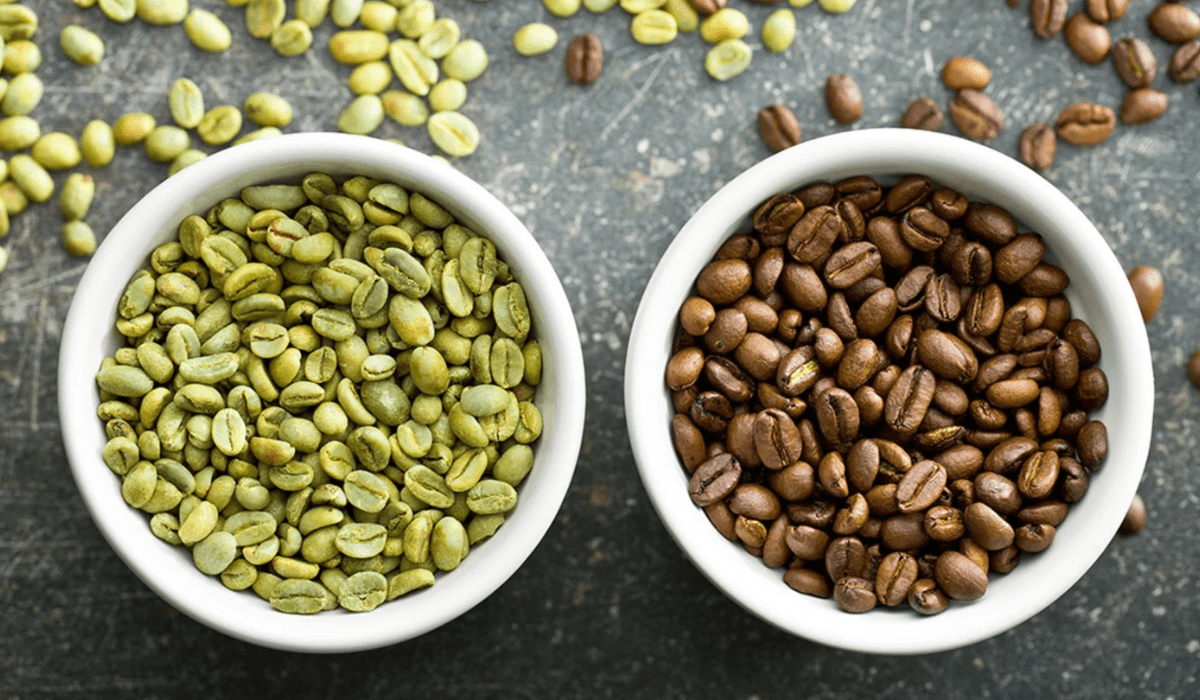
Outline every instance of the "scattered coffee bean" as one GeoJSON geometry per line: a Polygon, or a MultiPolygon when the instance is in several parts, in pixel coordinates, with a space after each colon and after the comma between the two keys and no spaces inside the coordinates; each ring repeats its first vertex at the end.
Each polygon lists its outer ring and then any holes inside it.
{"type": "Polygon", "coordinates": [[[1146,87],[1153,83],[1156,76],[1157,66],[1155,57],[1150,47],[1143,41],[1135,37],[1127,37],[1116,42],[1112,51],[1113,61],[1119,76],[1130,88],[1146,87]]]}
{"type": "Polygon", "coordinates": [[[951,120],[958,129],[969,138],[976,140],[990,140],[996,138],[1003,127],[1004,122],[1003,114],[995,103],[980,91],[971,89],[960,90],[950,103],[948,111],[951,120]]]}
{"type": "Polygon", "coordinates": [[[780,104],[775,104],[761,110],[758,114],[757,121],[759,133],[765,145],[773,152],[778,152],[795,145],[801,141],[801,126],[791,110],[780,104]]]}
{"type": "Polygon", "coordinates": [[[1049,38],[1059,33],[1063,29],[1069,4],[1068,0],[1030,0],[1030,9],[1031,27],[1037,35],[1043,38],[1049,38]]]}
{"type": "Polygon", "coordinates": [[[863,115],[863,102],[861,92],[853,79],[843,74],[833,74],[826,80],[825,95],[827,106],[831,115],[839,124],[846,125],[858,120],[863,115]]]}
{"type": "Polygon", "coordinates": [[[989,83],[991,78],[991,72],[985,64],[974,58],[960,56],[949,59],[942,68],[941,77],[943,83],[948,90],[956,91],[969,88],[982,91],[989,83]]]}
{"type": "Polygon", "coordinates": [[[937,131],[941,128],[943,121],[943,113],[939,106],[930,98],[924,97],[916,100],[910,104],[901,119],[900,126],[906,128],[922,129],[932,131],[937,131]]]}
{"type": "Polygon", "coordinates": [[[1157,312],[1161,304],[1164,288],[1164,282],[1161,274],[1156,268],[1146,265],[1138,265],[1131,269],[1128,275],[1128,279],[1138,304],[1144,322],[1149,322],[1157,312]]]}
{"type": "Polygon", "coordinates": [[[1170,77],[1177,82],[1190,82],[1200,78],[1200,40],[1194,39],[1176,48],[1168,67],[1170,77]]]}
{"type": "Polygon", "coordinates": [[[1099,64],[1107,58],[1112,48],[1112,40],[1109,32],[1105,25],[1096,21],[1085,12],[1079,12],[1071,17],[1067,22],[1064,29],[1064,35],[1067,44],[1074,54],[1086,63],[1093,65],[1099,64]]]}
{"type": "Polygon", "coordinates": [[[1130,535],[1136,535],[1144,528],[1146,517],[1144,501],[1139,494],[1136,494],[1119,528],[1119,533],[1130,535]]]}
{"type": "Polygon", "coordinates": [[[1076,103],[1063,109],[1058,116],[1055,126],[1058,137],[1076,146],[1096,145],[1106,140],[1115,127],[1115,116],[1111,108],[1102,105],[1087,103],[1076,103]]]}
{"type": "Polygon", "coordinates": [[[1152,88],[1137,88],[1127,92],[1123,99],[1119,114],[1120,121],[1124,124],[1139,124],[1154,120],[1163,115],[1168,107],[1168,98],[1166,94],[1152,88]]]}
{"type": "Polygon", "coordinates": [[[1037,122],[1030,125],[1022,132],[1019,142],[1019,152],[1022,161],[1030,167],[1039,171],[1046,169],[1052,165],[1056,154],[1057,136],[1054,130],[1044,123],[1037,122]]]}
{"type": "Polygon", "coordinates": [[[603,65],[603,48],[598,38],[593,34],[581,34],[573,39],[569,44],[566,51],[564,67],[568,79],[577,84],[589,84],[595,81],[601,74],[603,65]]]}
{"type": "Polygon", "coordinates": [[[1200,350],[1196,350],[1190,357],[1187,366],[1187,372],[1189,379],[1193,385],[1200,389],[1200,350]]]}
{"type": "Polygon", "coordinates": [[[1086,10],[1089,16],[1097,22],[1106,24],[1120,19],[1127,11],[1129,4],[1129,0],[1086,0],[1086,10]]]}
{"type": "Polygon", "coordinates": [[[1193,10],[1181,4],[1174,2],[1162,2],[1149,13],[1147,20],[1150,29],[1158,36],[1167,42],[1180,44],[1196,38],[1200,33],[1200,16],[1193,10]]]}

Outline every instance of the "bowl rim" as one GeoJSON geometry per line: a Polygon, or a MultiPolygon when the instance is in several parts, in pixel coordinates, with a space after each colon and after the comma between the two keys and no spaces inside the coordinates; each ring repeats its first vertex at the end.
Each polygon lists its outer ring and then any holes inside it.
{"type": "Polygon", "coordinates": [[[560,280],[542,248],[524,224],[490,191],[452,166],[408,148],[369,137],[334,133],[303,133],[243,144],[214,154],[155,186],[118,221],[99,246],[78,284],[63,326],[57,386],[62,437],[72,475],[93,520],[114,551],[142,581],[172,606],[205,625],[236,638],[265,647],[298,652],[341,653],[381,647],[419,636],[465,613],[493,593],[523,564],[546,534],[565,499],[578,459],[584,426],[586,385],[582,351],[574,315],[560,280]],[[535,451],[534,477],[521,483],[522,501],[492,539],[473,550],[457,572],[439,576],[438,585],[389,602],[368,613],[351,614],[341,610],[308,616],[280,614],[250,591],[234,592],[194,569],[185,549],[167,546],[150,533],[143,513],[129,507],[120,497],[120,480],[102,463],[97,445],[104,443],[103,424],[97,417],[98,394],[94,378],[98,361],[119,343],[113,325],[117,297],[156,244],[173,239],[179,221],[248,185],[293,180],[312,170],[343,176],[362,174],[390,180],[430,196],[468,226],[490,238],[527,291],[537,337],[544,351],[543,383],[535,401],[554,430],[544,432],[535,451]]]}
{"type": "Polygon", "coordinates": [[[839,133],[804,142],[761,161],[735,177],[702,204],[670,243],[646,285],[629,336],[624,387],[627,426],[639,474],[662,523],[695,566],[730,598],[765,621],[791,633],[833,647],[869,653],[902,655],[938,652],[972,644],[1004,632],[1040,612],[1073,586],[1103,553],[1136,492],[1148,456],[1152,427],[1154,384],[1148,337],[1129,284],[1097,284],[1078,300],[1068,289],[1074,316],[1111,317],[1127,322],[1119,332],[1105,327],[1104,359],[1110,386],[1109,403],[1092,417],[1118,414],[1129,419],[1106,425],[1122,439],[1109,442],[1108,469],[1096,471],[1087,497],[1071,509],[1086,509],[1086,516],[1064,522],[1058,531],[1083,541],[1074,552],[1058,550],[1059,558],[1033,557],[1009,577],[992,576],[987,596],[969,603],[954,600],[950,611],[927,617],[877,611],[863,615],[844,614],[831,602],[797,594],[786,587],[780,575],[720,536],[686,494],[687,475],[673,449],[668,427],[672,411],[663,376],[678,309],[692,288],[696,274],[729,235],[746,229],[753,207],[774,193],[790,191],[809,183],[866,174],[882,178],[921,173],[970,195],[1007,207],[1024,229],[1042,231],[1054,251],[1076,261],[1076,279],[1125,280],[1125,273],[1107,242],[1080,209],[1059,189],[1027,166],[988,146],[946,134],[898,128],[878,128],[839,133]],[[1001,609],[992,591],[1013,590],[1023,570],[1051,577],[1048,584],[1030,589],[1001,609]]]}

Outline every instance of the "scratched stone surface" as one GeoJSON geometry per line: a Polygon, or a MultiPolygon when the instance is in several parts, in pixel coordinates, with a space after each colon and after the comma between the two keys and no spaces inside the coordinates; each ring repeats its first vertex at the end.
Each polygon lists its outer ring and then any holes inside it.
{"type": "MultiPolygon", "coordinates": [[[[769,154],[757,135],[754,113],[773,102],[791,107],[809,139],[850,128],[895,125],[910,100],[928,95],[944,106],[951,97],[937,79],[942,62],[953,55],[975,55],[993,68],[990,94],[1008,120],[992,147],[1015,156],[1018,133],[1031,121],[1052,121],[1062,107],[1080,100],[1118,106],[1124,91],[1110,64],[1089,67],[1072,57],[1061,37],[1039,40],[1029,29],[1028,2],[1012,10],[1001,0],[862,0],[846,15],[831,16],[814,5],[797,11],[798,37],[786,54],[769,54],[754,34],[755,61],[745,74],[722,84],[702,70],[706,45],[693,33],[660,48],[635,45],[623,10],[555,19],[536,2],[436,0],[437,9],[488,48],[492,66],[470,89],[464,112],[478,124],[484,140],[477,153],[454,164],[504,201],[530,228],[559,272],[576,315],[587,368],[588,420],[574,483],[547,538],[511,580],[477,608],[424,637],[385,649],[345,656],[315,657],[264,650],[226,637],[173,610],[135,577],[102,540],[74,488],[59,435],[55,379],[62,322],[86,261],[68,257],[57,242],[60,217],[52,201],[17,215],[3,244],[12,258],[0,278],[0,664],[0,697],[351,697],[774,698],[1192,698],[1200,694],[1200,597],[1195,569],[1200,549],[1197,453],[1200,393],[1187,382],[1183,365],[1200,343],[1197,220],[1200,216],[1200,94],[1161,75],[1155,83],[1172,101],[1166,116],[1147,126],[1119,127],[1108,142],[1090,149],[1060,145],[1057,161],[1045,174],[1092,218],[1126,270],[1139,263],[1158,266],[1168,285],[1161,312],[1148,325],[1156,366],[1156,429],[1142,487],[1150,521],[1140,536],[1115,539],[1092,570],[1057,603],[1018,628],[962,650],[915,658],[876,657],[826,648],[785,634],[738,608],[697,572],[660,525],[637,477],[624,425],[621,386],[626,338],[644,285],[672,237],[698,206],[724,183],[769,154]],[[601,79],[585,89],[566,82],[561,68],[565,43],[584,30],[598,34],[607,51],[601,79]],[[821,99],[825,77],[837,71],[852,75],[865,93],[865,115],[852,127],[836,126],[821,99]],[[513,31],[530,21],[547,21],[559,31],[560,45],[544,56],[522,58],[510,47],[513,31]]],[[[209,105],[238,104],[253,90],[275,91],[292,101],[297,117],[287,132],[331,130],[351,95],[344,82],[350,70],[333,62],[324,47],[334,28],[326,21],[308,54],[285,60],[243,30],[242,11],[221,0],[192,0],[192,6],[214,11],[233,29],[234,49],[223,55],[205,55],[189,45],[181,28],[115,23],[65,1],[26,0],[39,11],[44,98],[33,114],[44,130],[78,134],[84,123],[142,109],[166,122],[166,88],[180,75],[197,81],[209,105]],[[85,69],[64,58],[56,37],[72,22],[94,29],[108,44],[103,63],[85,69]]],[[[111,166],[95,172],[97,199],[87,219],[100,237],[167,173],[136,148],[122,148],[111,166]]],[[[1143,19],[1152,3],[1140,1],[1111,31],[1146,38],[1164,67],[1172,47],[1151,36],[1143,19]]],[[[388,123],[376,133],[433,152],[425,132],[388,123]]],[[[759,28],[771,7],[730,0],[759,28]]]]}

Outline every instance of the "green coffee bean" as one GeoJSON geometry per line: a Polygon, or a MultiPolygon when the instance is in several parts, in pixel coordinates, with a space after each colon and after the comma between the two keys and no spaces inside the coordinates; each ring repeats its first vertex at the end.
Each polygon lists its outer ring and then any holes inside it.
{"type": "Polygon", "coordinates": [[[285,22],[273,31],[269,37],[270,45],[280,56],[291,57],[299,55],[305,52],[311,47],[313,40],[312,31],[308,24],[298,19],[292,19],[285,22]]]}
{"type": "Polygon", "coordinates": [[[419,126],[425,124],[429,115],[429,109],[421,98],[406,91],[398,90],[388,90],[381,95],[381,102],[385,115],[403,126],[419,126]]]}
{"type": "Polygon", "coordinates": [[[387,538],[387,531],[382,525],[371,523],[349,523],[341,526],[337,532],[335,543],[337,550],[346,556],[362,559],[368,558],[381,553],[387,538]]]}
{"type": "Polygon", "coordinates": [[[294,14],[296,18],[302,20],[314,29],[323,23],[328,14],[330,0],[297,0],[294,4],[294,14]]]}
{"type": "Polygon", "coordinates": [[[286,8],[284,0],[249,0],[246,6],[245,17],[245,24],[248,32],[253,38],[264,39],[269,38],[272,32],[282,24],[286,15],[286,8]]]}
{"type": "Polygon", "coordinates": [[[69,25],[60,32],[60,45],[65,55],[72,60],[81,65],[94,65],[102,60],[105,47],[103,41],[94,33],[78,25],[69,25]]]}
{"type": "Polygon", "coordinates": [[[790,9],[780,8],[771,13],[764,22],[761,31],[761,36],[765,47],[770,51],[780,53],[787,50],[793,42],[796,32],[796,22],[794,13],[790,9]]]}
{"type": "Polygon", "coordinates": [[[191,140],[187,131],[177,126],[169,125],[157,126],[145,139],[144,148],[147,157],[156,162],[163,163],[169,163],[191,146],[191,140]]]}
{"type": "Polygon", "coordinates": [[[98,0],[98,4],[102,12],[109,20],[120,23],[128,23],[136,16],[136,0],[98,0]]]}
{"type": "Polygon", "coordinates": [[[197,8],[188,13],[184,21],[185,33],[193,45],[202,50],[211,53],[220,53],[229,49],[232,44],[232,33],[226,24],[215,14],[206,10],[197,8]]]}
{"type": "Polygon", "coordinates": [[[459,42],[461,33],[459,25],[454,20],[447,18],[441,18],[434,21],[432,25],[417,39],[418,46],[423,53],[433,59],[440,59],[446,57],[449,53],[459,42]]]}
{"type": "Polygon", "coordinates": [[[284,578],[269,588],[268,598],[272,607],[283,612],[295,614],[314,614],[323,610],[331,609],[337,605],[337,599],[328,589],[313,580],[284,578]]]}
{"type": "Polygon", "coordinates": [[[102,451],[102,459],[113,472],[119,476],[124,476],[136,465],[140,457],[139,449],[137,443],[131,438],[118,436],[110,439],[105,445],[102,451]]]}
{"type": "Polygon", "coordinates": [[[137,0],[136,7],[136,16],[143,21],[153,25],[164,26],[182,23],[188,11],[188,0],[137,0]]]}
{"type": "Polygon", "coordinates": [[[364,135],[369,134],[378,128],[382,123],[384,116],[384,109],[383,104],[379,96],[372,94],[364,94],[357,97],[344,109],[338,119],[338,129],[345,133],[364,135]]]}
{"type": "Polygon", "coordinates": [[[0,100],[0,109],[6,116],[27,115],[40,103],[44,93],[44,86],[40,78],[34,73],[22,73],[15,76],[10,80],[8,89],[0,100]]]}
{"type": "Polygon", "coordinates": [[[528,444],[540,437],[543,427],[543,418],[538,408],[533,404],[527,401],[521,401],[519,405],[520,422],[513,436],[517,443],[528,444]]]}
{"type": "Polygon", "coordinates": [[[74,138],[65,133],[53,132],[40,137],[33,145],[31,154],[35,161],[44,167],[51,170],[60,170],[72,168],[79,164],[82,158],[78,145],[74,138]]]}
{"type": "Polygon", "coordinates": [[[543,0],[543,4],[548,11],[554,16],[563,18],[572,16],[581,8],[581,0],[543,0]]]}
{"type": "Polygon", "coordinates": [[[32,9],[18,4],[0,5],[0,38],[6,42],[29,39],[33,37],[37,30],[38,26],[37,16],[32,9]]]}
{"type": "Polygon", "coordinates": [[[534,458],[532,449],[526,444],[514,444],[506,450],[500,457],[493,468],[493,476],[497,479],[515,487],[522,481],[532,468],[534,458]]]}
{"type": "Polygon", "coordinates": [[[464,157],[472,154],[478,146],[480,137],[477,127],[469,118],[456,111],[446,111],[433,114],[427,122],[429,134],[435,145],[448,155],[455,157],[464,157]]]}
{"type": "Polygon", "coordinates": [[[294,211],[304,205],[307,200],[301,187],[297,185],[276,184],[274,185],[262,185],[246,187],[240,191],[239,196],[251,208],[261,211],[265,210],[294,211]]]}
{"type": "Polygon", "coordinates": [[[221,582],[228,588],[235,591],[241,591],[251,588],[255,583],[259,575],[258,569],[244,557],[233,561],[220,575],[221,582]]]}
{"type": "Polygon", "coordinates": [[[257,125],[263,127],[285,127],[292,121],[293,111],[291,105],[286,99],[274,94],[262,92],[256,92],[247,97],[243,106],[243,110],[247,118],[257,125]]]}
{"type": "Polygon", "coordinates": [[[117,145],[128,146],[142,141],[156,128],[156,120],[152,115],[145,113],[127,113],[117,119],[112,128],[114,140],[117,145]]]}
{"type": "Polygon", "coordinates": [[[235,137],[242,127],[242,116],[237,107],[230,105],[221,105],[206,112],[197,126],[196,130],[202,141],[209,145],[219,145],[227,143],[235,137]]]}
{"type": "Polygon", "coordinates": [[[752,50],[746,43],[739,39],[730,39],[719,43],[709,50],[705,60],[705,68],[711,77],[719,81],[725,81],[737,76],[747,69],[752,59],[752,50]]]}
{"type": "Polygon", "coordinates": [[[347,83],[354,95],[378,94],[382,93],[391,81],[393,76],[389,64],[383,61],[371,61],[359,65],[352,71],[348,79],[347,83]]]}
{"type": "Polygon", "coordinates": [[[607,11],[617,5],[617,0],[582,0],[583,6],[593,13],[599,14],[607,11]]]}
{"type": "Polygon", "coordinates": [[[749,21],[745,14],[738,10],[728,7],[724,7],[706,18],[700,24],[700,34],[705,41],[715,44],[725,40],[742,38],[749,30],[749,21]]]}
{"type": "Polygon", "coordinates": [[[24,194],[30,201],[40,203],[49,200],[54,191],[54,183],[47,170],[30,156],[25,154],[17,154],[9,160],[9,175],[24,194]]]}
{"type": "Polygon", "coordinates": [[[193,557],[196,567],[202,572],[209,575],[218,575],[230,565],[236,557],[237,551],[236,539],[233,535],[223,531],[212,532],[193,547],[193,557]]]}
{"type": "Polygon", "coordinates": [[[469,548],[468,535],[465,528],[460,521],[452,517],[444,517],[435,524],[431,535],[430,554],[436,567],[443,571],[451,571],[457,568],[466,555],[469,548]]]}
{"type": "Polygon", "coordinates": [[[185,129],[191,129],[198,126],[205,113],[203,94],[198,85],[189,79],[181,77],[174,82],[168,93],[168,106],[173,119],[178,126],[185,129]]]}
{"type": "Polygon", "coordinates": [[[177,517],[173,514],[164,512],[154,515],[150,520],[150,527],[151,531],[155,536],[171,545],[179,545],[183,542],[179,537],[178,533],[180,525],[177,517]]]}
{"type": "Polygon", "coordinates": [[[97,247],[95,234],[89,225],[83,221],[75,220],[64,224],[60,233],[61,242],[65,250],[71,255],[77,257],[87,257],[94,253],[97,247]]]}
{"type": "Polygon", "coordinates": [[[650,9],[635,15],[631,24],[631,33],[634,40],[639,43],[647,45],[659,45],[668,43],[674,40],[678,32],[678,28],[674,17],[665,11],[657,9],[650,9]]]}
{"type": "Polygon", "coordinates": [[[507,483],[494,479],[486,479],[480,481],[468,491],[467,504],[471,512],[483,515],[509,512],[517,503],[517,494],[514,488],[507,483]]]}
{"type": "Polygon", "coordinates": [[[819,0],[820,7],[827,12],[835,14],[840,14],[849,11],[855,4],[857,0],[819,0]]]}
{"type": "MultiPolygon", "coordinates": [[[[0,120],[0,149],[11,151],[19,151],[31,147],[41,136],[40,126],[36,121],[26,115],[17,115],[0,120]]],[[[10,210],[9,213],[17,213],[10,210]]]]}
{"type": "Polygon", "coordinates": [[[410,39],[417,39],[426,33],[434,24],[436,17],[436,12],[432,0],[413,0],[401,9],[396,19],[396,29],[404,36],[410,39]]]}
{"type": "Polygon", "coordinates": [[[665,4],[665,0],[620,0],[619,4],[623,10],[632,15],[635,15],[651,10],[662,8],[665,4]]]}
{"type": "Polygon", "coordinates": [[[218,509],[210,502],[202,501],[199,505],[192,509],[186,519],[182,521],[177,534],[184,545],[190,546],[208,537],[215,530],[218,520],[218,509]]]}
{"type": "MultiPolygon", "coordinates": [[[[113,129],[105,122],[101,120],[94,120],[87,123],[82,132],[80,140],[81,151],[84,159],[93,167],[103,167],[111,162],[115,154],[115,143],[113,129]]],[[[0,130],[3,126],[3,122],[0,122],[0,130]]]]}
{"type": "Polygon", "coordinates": [[[338,602],[340,606],[351,612],[366,612],[374,609],[386,600],[388,591],[388,583],[383,574],[372,571],[360,571],[347,578],[338,594],[338,602]]]}
{"type": "Polygon", "coordinates": [[[547,24],[534,22],[523,26],[516,31],[513,37],[513,45],[517,52],[524,56],[535,56],[552,50],[557,43],[557,32],[547,24]]]}
{"type": "Polygon", "coordinates": [[[388,579],[387,600],[392,600],[413,591],[434,585],[436,579],[433,573],[425,569],[418,568],[400,572],[392,575],[388,579]]]}
{"type": "Polygon", "coordinates": [[[667,0],[661,9],[672,15],[676,21],[678,31],[688,33],[694,31],[699,27],[700,19],[698,13],[689,0],[667,0]]]}
{"type": "Polygon", "coordinates": [[[438,81],[438,64],[432,59],[422,53],[415,41],[408,39],[396,39],[390,43],[388,50],[389,62],[397,78],[408,91],[421,96],[427,95],[431,86],[438,81]]]}
{"type": "Polygon", "coordinates": [[[331,19],[336,26],[343,28],[348,27],[358,21],[364,4],[364,0],[332,0],[329,13],[331,19]]]}
{"type": "Polygon", "coordinates": [[[493,309],[497,328],[510,337],[523,339],[529,333],[531,326],[531,321],[523,288],[518,283],[514,282],[497,288],[494,294],[493,309]]]}
{"type": "Polygon", "coordinates": [[[358,21],[366,28],[377,31],[388,32],[395,30],[399,11],[396,6],[381,0],[367,0],[363,5],[358,21]]]}
{"type": "Polygon", "coordinates": [[[369,30],[346,30],[335,33],[329,40],[329,49],[331,56],[340,63],[348,65],[356,65],[382,59],[389,55],[389,40],[386,33],[369,30]]]}
{"type": "Polygon", "coordinates": [[[174,176],[184,169],[206,158],[207,154],[197,149],[190,148],[185,150],[172,160],[168,170],[168,177],[174,176]]]}
{"type": "Polygon", "coordinates": [[[442,61],[442,69],[446,77],[456,79],[464,82],[469,82],[477,78],[485,72],[489,63],[486,51],[481,43],[475,40],[466,40],[458,43],[446,54],[442,61]]]}
{"type": "Polygon", "coordinates": [[[320,567],[315,563],[297,560],[289,556],[280,555],[273,558],[270,564],[275,573],[287,579],[306,580],[316,579],[320,572],[320,567]]]}

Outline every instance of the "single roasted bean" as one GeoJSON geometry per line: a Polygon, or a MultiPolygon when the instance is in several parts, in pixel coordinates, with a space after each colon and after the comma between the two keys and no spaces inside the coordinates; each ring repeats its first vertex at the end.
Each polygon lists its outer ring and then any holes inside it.
{"type": "Polygon", "coordinates": [[[960,131],[969,138],[977,140],[992,140],[998,135],[1004,124],[1003,114],[993,101],[981,92],[973,89],[963,89],[949,104],[949,115],[951,120],[960,131]]]}
{"type": "Polygon", "coordinates": [[[800,142],[802,133],[801,126],[790,109],[780,103],[766,107],[759,111],[757,119],[759,134],[765,145],[773,152],[779,152],[800,142]]]}
{"type": "Polygon", "coordinates": [[[837,122],[844,125],[857,121],[863,115],[863,104],[861,92],[853,79],[844,74],[835,74],[828,77],[825,87],[825,99],[830,113],[837,122]]]}
{"type": "Polygon", "coordinates": [[[1153,83],[1157,73],[1157,64],[1153,51],[1146,43],[1135,37],[1127,37],[1117,41],[1112,50],[1113,62],[1119,76],[1131,88],[1146,87],[1153,83]]]}
{"type": "Polygon", "coordinates": [[[1030,0],[1030,10],[1031,26],[1035,33],[1042,38],[1049,38],[1059,33],[1063,28],[1069,3],[1065,0],[1030,0]]]}

